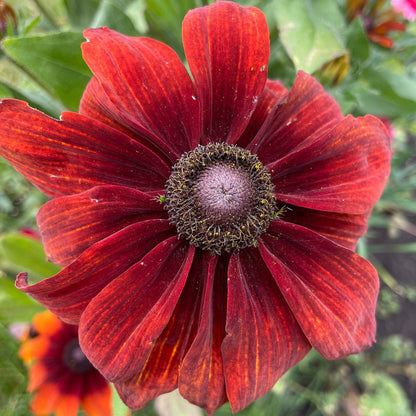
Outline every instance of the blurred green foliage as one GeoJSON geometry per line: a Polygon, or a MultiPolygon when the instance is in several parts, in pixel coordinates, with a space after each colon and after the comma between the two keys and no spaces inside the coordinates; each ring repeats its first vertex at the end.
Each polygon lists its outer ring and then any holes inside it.
{"type": "MultiPolygon", "coordinates": [[[[238,3],[259,7],[266,15],[270,29],[271,45],[269,77],[280,79],[290,88],[298,69],[312,73],[339,102],[344,112],[358,116],[369,113],[388,118],[394,129],[392,174],[388,185],[370,220],[369,237],[379,229],[387,230],[393,236],[415,233],[416,203],[415,199],[416,179],[415,147],[416,117],[416,23],[408,23],[404,33],[390,35],[395,41],[394,50],[387,49],[369,41],[361,17],[349,22],[346,16],[346,0],[245,0],[238,3]]],[[[214,2],[206,0],[10,0],[18,18],[18,27],[4,38],[0,51],[0,96],[19,98],[57,118],[63,110],[76,111],[83,91],[91,75],[81,56],[82,30],[89,27],[106,26],[132,36],[152,36],[170,45],[185,60],[181,39],[181,22],[187,10],[214,2]]],[[[414,342],[394,333],[368,351],[346,359],[330,362],[313,353],[285,375],[270,393],[239,413],[243,416],[356,416],[411,416],[416,410],[396,378],[404,378],[416,384],[416,353],[414,342]]],[[[40,242],[18,232],[25,228],[36,229],[35,215],[46,198],[4,161],[0,162],[0,416],[28,416],[29,395],[25,393],[27,378],[26,370],[16,355],[18,343],[9,332],[9,325],[15,322],[28,322],[42,307],[14,287],[13,280],[16,273],[26,270],[35,281],[56,273],[59,268],[47,262],[40,242]]],[[[416,302],[416,284],[399,282],[374,256],[381,253],[398,252],[416,255],[416,240],[394,245],[394,241],[371,243],[371,237],[360,241],[359,252],[373,261],[378,267],[383,285],[379,302],[379,319],[386,319],[400,312],[402,301],[416,302]]],[[[143,416],[158,415],[152,403],[144,409],[133,414],[143,416]]],[[[115,414],[125,414],[126,409],[114,393],[115,414]]],[[[231,414],[229,406],[225,405],[217,411],[216,416],[227,416],[231,414]]]]}

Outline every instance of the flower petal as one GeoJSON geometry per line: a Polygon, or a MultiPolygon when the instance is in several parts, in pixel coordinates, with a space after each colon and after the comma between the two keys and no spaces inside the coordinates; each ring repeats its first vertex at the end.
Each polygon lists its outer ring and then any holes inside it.
{"type": "Polygon", "coordinates": [[[39,334],[49,336],[55,333],[62,328],[64,324],[54,315],[48,311],[44,311],[35,315],[32,320],[35,331],[39,334]]]}
{"type": "Polygon", "coordinates": [[[374,340],[376,324],[375,319],[375,312],[379,283],[377,273],[370,263],[349,250],[312,231],[300,226],[276,220],[270,226],[259,242],[259,249],[262,256],[303,331],[313,347],[327,359],[340,358],[358,352],[371,345],[374,340]]]}
{"type": "Polygon", "coordinates": [[[194,338],[197,329],[202,297],[206,286],[204,282],[208,269],[207,264],[212,263],[215,258],[197,249],[194,258],[193,263],[183,290],[175,309],[165,329],[157,339],[149,356],[143,368],[129,380],[115,384],[117,389],[124,402],[132,409],[140,409],[148,402],[161,394],[172,391],[177,387],[179,370],[182,366],[183,357],[194,338]]]}
{"type": "Polygon", "coordinates": [[[62,375],[59,381],[61,385],[61,392],[57,401],[55,409],[55,416],[77,416],[80,405],[80,401],[83,384],[83,376],[80,374],[75,374],[69,371],[62,375]]]}
{"type": "Polygon", "coordinates": [[[94,366],[110,381],[118,382],[130,379],[143,367],[157,339],[167,325],[173,313],[188,276],[195,249],[175,236],[161,243],[151,251],[138,263],[105,287],[89,304],[80,319],[79,334],[81,348],[94,366]]]}
{"type": "Polygon", "coordinates": [[[356,119],[349,115],[339,123],[316,137],[312,137],[295,151],[267,166],[271,173],[272,180],[276,187],[276,196],[279,200],[295,205],[318,210],[352,214],[367,214],[380,197],[390,171],[391,150],[388,134],[384,126],[377,118],[370,116],[356,119]]]}
{"type": "Polygon", "coordinates": [[[53,412],[54,412],[60,393],[58,385],[54,382],[48,382],[44,383],[36,393],[31,401],[30,406],[34,414],[39,415],[48,415],[53,412]]]}
{"type": "Polygon", "coordinates": [[[170,47],[153,39],[129,37],[105,28],[87,29],[84,34],[88,41],[82,45],[83,57],[100,83],[103,92],[94,98],[105,114],[128,128],[138,132],[173,161],[177,159],[185,152],[197,147],[200,131],[198,112],[198,104],[193,84],[186,69],[177,55],[170,47]],[[102,108],[101,95],[105,96],[103,102],[107,106],[102,108]]]}
{"type": "Polygon", "coordinates": [[[0,102],[0,155],[7,159],[11,164],[41,190],[49,196],[58,196],[72,194],[86,190],[96,185],[111,184],[131,187],[150,192],[163,192],[165,182],[170,174],[170,168],[158,157],[147,148],[108,126],[82,115],[67,112],[62,114],[61,121],[55,120],[30,107],[24,102],[12,99],[6,99],[0,102]]]}
{"type": "Polygon", "coordinates": [[[203,144],[212,141],[226,141],[231,144],[236,142],[242,132],[248,124],[250,117],[256,106],[258,98],[264,87],[267,76],[267,67],[269,56],[269,34],[266,20],[262,12],[255,8],[245,8],[233,2],[218,1],[211,5],[191,10],[186,15],[183,22],[183,40],[185,52],[197,89],[203,126],[203,131],[201,140],[203,144]]]}
{"type": "Polygon", "coordinates": [[[263,126],[267,116],[280,104],[287,94],[287,90],[280,81],[275,81],[267,80],[266,85],[262,93],[259,97],[257,106],[246,128],[238,140],[237,145],[238,146],[246,149],[255,138],[263,126]]]}
{"type": "Polygon", "coordinates": [[[29,339],[22,344],[19,350],[19,356],[23,361],[29,362],[35,359],[42,357],[47,353],[50,346],[49,340],[45,337],[41,337],[37,337],[29,339]]]}
{"type": "Polygon", "coordinates": [[[181,364],[179,376],[179,393],[189,401],[207,410],[210,415],[226,401],[225,385],[221,349],[221,344],[225,335],[226,281],[227,281],[225,262],[223,261],[224,257],[220,259],[205,252],[199,279],[204,285],[203,296],[197,333],[181,364]]]}
{"type": "Polygon", "coordinates": [[[88,416],[111,416],[113,415],[111,403],[111,388],[105,379],[96,371],[91,371],[84,375],[84,389],[82,393],[81,400],[82,407],[84,408],[85,412],[88,416]]]}
{"type": "Polygon", "coordinates": [[[284,205],[283,211],[278,218],[286,222],[293,223],[303,226],[312,230],[351,250],[355,250],[358,240],[367,232],[367,225],[368,215],[354,215],[321,211],[318,211],[291,205],[284,205]]]}
{"type": "MultiPolygon", "coordinates": [[[[42,385],[49,379],[51,375],[48,367],[41,361],[35,361],[31,366],[29,372],[29,380],[27,388],[27,392],[33,392],[38,389],[42,385]]],[[[26,358],[21,356],[19,351],[19,356],[22,358],[26,358]]],[[[34,355],[29,358],[34,358],[34,355]]],[[[39,356],[40,354],[36,355],[39,356]]]]}
{"type": "Polygon", "coordinates": [[[71,262],[90,246],[129,225],[151,219],[167,217],[160,202],[154,197],[134,189],[116,186],[99,186],[82,193],[53,199],[42,206],[38,214],[37,219],[46,253],[49,260],[61,265],[66,265],[71,262]]]}
{"type": "Polygon", "coordinates": [[[126,123],[122,124],[123,122],[122,117],[116,117],[115,113],[119,111],[117,107],[113,109],[114,105],[103,89],[100,83],[96,77],[92,77],[85,90],[81,99],[79,109],[79,113],[106,124],[130,137],[144,146],[160,157],[170,167],[174,161],[173,157],[167,149],[165,149],[166,145],[161,139],[148,132],[144,133],[141,128],[134,128],[126,123]],[[157,143],[161,142],[159,146],[169,155],[164,154],[161,150],[152,143],[157,143]]]}
{"type": "Polygon", "coordinates": [[[343,115],[339,106],[336,102],[313,77],[299,70],[294,84],[281,105],[274,108],[266,119],[255,140],[248,146],[248,150],[256,153],[263,164],[271,163],[287,155],[299,146],[313,134],[327,125],[343,119],[343,115]]]}
{"type": "Polygon", "coordinates": [[[169,225],[168,220],[150,220],[131,225],[101,241],[96,243],[88,249],[76,260],[56,275],[29,286],[26,273],[21,273],[16,280],[16,287],[34,298],[66,322],[73,324],[78,324],[81,314],[89,302],[108,284],[137,262],[148,252],[161,242],[175,234],[175,229],[169,225]]]}
{"type": "Polygon", "coordinates": [[[310,345],[303,334],[292,313],[283,298],[275,282],[259,254],[257,249],[245,249],[237,255],[231,256],[228,274],[228,291],[226,335],[222,347],[227,393],[233,412],[237,412],[270,390],[279,378],[290,368],[302,359],[310,349],[310,345]]]}

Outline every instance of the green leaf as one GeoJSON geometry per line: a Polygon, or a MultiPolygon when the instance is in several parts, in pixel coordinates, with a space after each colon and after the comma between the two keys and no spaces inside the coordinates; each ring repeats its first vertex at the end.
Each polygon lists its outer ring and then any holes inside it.
{"type": "Polygon", "coordinates": [[[60,113],[65,109],[60,102],[52,99],[46,92],[42,91],[37,92],[31,91],[20,91],[12,86],[0,81],[0,98],[15,98],[29,103],[30,106],[39,110],[54,117],[59,117],[60,113]]]}
{"type": "Polygon", "coordinates": [[[30,322],[35,314],[45,309],[41,305],[24,293],[15,288],[13,281],[4,275],[3,277],[0,277],[0,323],[9,324],[16,322],[30,322]]]}
{"type": "Polygon", "coordinates": [[[352,90],[357,99],[360,109],[364,113],[369,113],[392,118],[395,117],[412,117],[416,111],[416,81],[405,75],[392,72],[382,68],[372,66],[363,71],[360,80],[356,85],[352,86],[352,90]]]}
{"type": "Polygon", "coordinates": [[[64,3],[71,26],[76,29],[84,29],[89,27],[100,4],[100,0],[64,0],[64,3]]]}
{"type": "Polygon", "coordinates": [[[25,369],[17,354],[19,346],[18,341],[12,338],[7,328],[0,324],[0,411],[1,416],[27,416],[30,414],[29,407],[30,395],[25,392],[27,384],[27,374],[25,369]]]}
{"type": "Polygon", "coordinates": [[[361,19],[356,19],[348,26],[347,47],[350,52],[351,64],[357,63],[359,64],[366,61],[370,55],[370,50],[369,43],[367,38],[363,27],[363,23],[361,19]]]}
{"type": "Polygon", "coordinates": [[[301,69],[311,74],[325,63],[333,59],[346,53],[341,34],[344,24],[342,17],[336,3],[332,0],[275,0],[275,15],[280,32],[280,36],[283,44],[298,70],[301,69]]]}
{"type": "Polygon", "coordinates": [[[4,257],[8,262],[24,271],[28,272],[32,277],[39,278],[43,278],[51,276],[55,274],[60,270],[59,266],[47,261],[45,253],[42,244],[39,240],[16,233],[11,233],[3,236],[0,241],[0,248],[4,257]]]}
{"type": "Polygon", "coordinates": [[[182,21],[188,10],[198,7],[206,3],[205,1],[191,0],[146,0],[146,18],[149,25],[151,36],[155,37],[169,45],[178,53],[183,56],[182,37],[182,21]]]}
{"type": "Polygon", "coordinates": [[[77,110],[81,96],[91,76],[91,73],[82,58],[80,46],[84,39],[81,33],[75,32],[63,32],[38,36],[10,38],[4,41],[3,45],[7,55],[11,58],[27,72],[31,74],[45,90],[53,96],[57,97],[65,106],[72,110],[77,110]]]}
{"type": "Polygon", "coordinates": [[[143,0],[100,0],[65,0],[65,5],[70,22],[73,28],[81,30],[91,27],[100,27],[104,26],[128,35],[136,35],[145,30],[144,13],[144,4],[143,0]]]}

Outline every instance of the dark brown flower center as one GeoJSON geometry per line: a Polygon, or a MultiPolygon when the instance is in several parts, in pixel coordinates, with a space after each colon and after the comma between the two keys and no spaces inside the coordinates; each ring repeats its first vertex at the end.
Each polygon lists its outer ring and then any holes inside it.
{"type": "Polygon", "coordinates": [[[93,368],[92,365],[83,352],[80,347],[78,339],[71,339],[65,346],[63,353],[63,360],[65,365],[72,371],[76,373],[83,373],[93,368]]]}
{"type": "Polygon", "coordinates": [[[268,172],[255,155],[244,149],[222,143],[211,143],[205,146],[199,146],[191,152],[185,153],[173,167],[171,176],[167,182],[165,200],[171,223],[175,225],[179,235],[194,245],[215,254],[237,251],[245,247],[256,246],[258,238],[268,227],[271,221],[275,218],[276,204],[273,185],[268,172]]]}

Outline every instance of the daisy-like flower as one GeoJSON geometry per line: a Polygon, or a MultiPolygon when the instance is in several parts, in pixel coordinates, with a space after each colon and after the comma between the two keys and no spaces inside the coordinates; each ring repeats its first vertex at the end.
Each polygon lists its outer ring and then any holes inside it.
{"type": "Polygon", "coordinates": [[[391,5],[392,3],[392,6],[397,12],[402,13],[404,17],[410,21],[412,21],[416,19],[416,0],[392,0],[391,5]]]}
{"type": "Polygon", "coordinates": [[[221,1],[189,11],[183,22],[183,43],[192,78],[174,50],[154,39],[129,37],[104,28],[86,30],[82,54],[94,74],[82,98],[79,114],[64,112],[58,122],[16,100],[4,100],[0,106],[0,153],[52,199],[39,210],[38,223],[48,258],[65,268],[56,275],[29,286],[26,273],[19,274],[16,285],[66,321],[79,325],[80,346],[90,361],[112,382],[127,405],[136,410],[155,397],[178,387],[181,395],[211,413],[228,400],[235,413],[268,391],[284,372],[301,360],[312,346],[330,360],[361,351],[374,342],[376,301],[379,285],[376,270],[354,252],[357,241],[365,232],[371,209],[380,196],[389,173],[390,152],[388,135],[382,123],[374,117],[344,117],[336,103],[312,77],[300,71],[290,92],[278,81],[268,80],[269,38],[265,16],[256,8],[221,1]]]}
{"type": "Polygon", "coordinates": [[[56,416],[76,416],[81,405],[88,416],[111,416],[111,391],[108,383],[98,371],[94,368],[80,348],[78,341],[77,326],[69,325],[61,321],[48,310],[35,316],[27,338],[23,343],[19,351],[19,355],[25,363],[30,364],[28,391],[35,393],[31,403],[31,409],[35,415],[48,415],[54,412],[56,416]]]}

